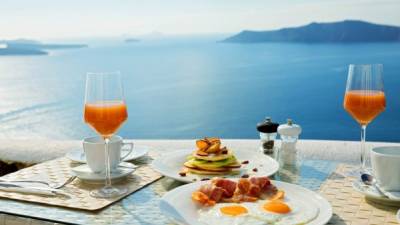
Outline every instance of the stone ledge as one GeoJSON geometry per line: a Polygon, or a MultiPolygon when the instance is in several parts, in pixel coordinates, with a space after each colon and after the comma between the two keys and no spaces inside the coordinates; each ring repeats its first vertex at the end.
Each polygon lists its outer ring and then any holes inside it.
{"type": "MultiPolygon", "coordinates": [[[[80,140],[68,140],[62,141],[45,139],[35,140],[22,139],[16,140],[5,139],[0,141],[0,160],[8,164],[16,163],[20,163],[24,165],[31,165],[59,157],[63,156],[69,151],[76,149],[81,149],[82,145],[80,140]]],[[[306,140],[300,140],[297,145],[302,156],[308,159],[335,160],[345,162],[358,162],[359,158],[359,142],[349,141],[306,140]]],[[[194,140],[134,140],[134,144],[149,146],[151,150],[157,151],[162,154],[173,150],[182,149],[195,148],[194,140]]],[[[223,144],[233,149],[247,149],[250,151],[258,151],[259,145],[259,140],[255,139],[223,139],[223,144]]],[[[370,148],[374,146],[391,145],[400,145],[395,143],[369,142],[366,144],[370,148]]],[[[278,141],[275,146],[281,146],[278,141]]]]}

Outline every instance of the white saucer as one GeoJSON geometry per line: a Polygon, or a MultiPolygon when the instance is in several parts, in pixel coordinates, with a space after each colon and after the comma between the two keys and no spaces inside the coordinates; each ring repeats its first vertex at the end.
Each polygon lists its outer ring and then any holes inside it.
{"type": "MultiPolygon", "coordinates": [[[[135,145],[132,152],[122,161],[131,161],[142,157],[148,154],[149,148],[145,146],[137,146],[135,145]]],[[[86,163],[86,160],[84,151],[81,149],[76,149],[78,150],[73,150],[67,153],[66,156],[66,157],[72,161],[79,163],[86,163]]],[[[128,151],[129,150],[123,149],[121,151],[121,155],[125,155],[128,151]]]]}
{"type": "Polygon", "coordinates": [[[352,187],[358,192],[364,195],[365,195],[366,198],[374,202],[386,205],[393,206],[400,206],[400,200],[398,199],[391,199],[385,196],[384,196],[377,190],[372,186],[366,185],[364,184],[360,181],[357,180],[353,182],[352,187]]]}
{"type": "MultiPolygon", "coordinates": [[[[87,164],[83,164],[83,165],[78,166],[71,169],[71,171],[72,175],[76,176],[80,179],[84,181],[92,182],[96,183],[99,182],[104,182],[105,178],[105,174],[103,173],[93,173],[90,169],[87,164]]],[[[124,165],[124,167],[119,167],[115,170],[111,172],[111,179],[114,180],[118,180],[124,178],[132,173],[135,169],[134,167],[130,168],[129,167],[124,165]]]]}

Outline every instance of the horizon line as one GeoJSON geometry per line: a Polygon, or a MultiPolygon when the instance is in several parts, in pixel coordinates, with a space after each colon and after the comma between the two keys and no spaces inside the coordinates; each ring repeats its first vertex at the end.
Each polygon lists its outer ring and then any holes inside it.
{"type": "Polygon", "coordinates": [[[225,36],[237,34],[244,31],[255,31],[259,32],[266,31],[276,31],[281,29],[290,28],[295,28],[310,25],[308,24],[317,23],[323,24],[330,23],[335,23],[347,21],[356,21],[369,23],[377,25],[388,26],[400,27],[400,23],[398,24],[390,23],[382,23],[370,21],[359,19],[342,19],[344,20],[326,21],[313,21],[299,25],[287,26],[283,26],[278,28],[270,29],[243,29],[238,31],[232,32],[201,32],[179,33],[170,33],[158,31],[154,31],[145,33],[135,34],[124,33],[117,35],[104,35],[100,34],[96,35],[75,36],[55,37],[36,37],[22,36],[10,38],[4,38],[6,39],[0,37],[0,41],[28,40],[33,40],[48,41],[55,40],[63,41],[61,40],[70,41],[86,39],[88,40],[103,39],[120,39],[135,38],[141,40],[155,40],[165,38],[176,38],[188,36],[225,36]]]}

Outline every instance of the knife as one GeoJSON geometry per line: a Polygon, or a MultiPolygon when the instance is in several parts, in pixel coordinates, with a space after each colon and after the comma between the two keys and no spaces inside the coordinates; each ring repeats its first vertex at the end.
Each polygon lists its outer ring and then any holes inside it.
{"type": "Polygon", "coordinates": [[[60,190],[52,188],[36,187],[29,187],[16,184],[12,183],[4,182],[0,182],[0,191],[15,192],[29,194],[34,194],[43,195],[54,196],[58,194],[62,194],[63,192],[60,190]]]}

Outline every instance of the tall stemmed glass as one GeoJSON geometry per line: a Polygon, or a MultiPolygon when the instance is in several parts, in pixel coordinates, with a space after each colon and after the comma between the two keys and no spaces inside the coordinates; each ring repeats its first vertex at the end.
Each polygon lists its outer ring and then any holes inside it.
{"type": "Polygon", "coordinates": [[[373,119],[385,109],[386,105],[383,81],[383,65],[379,64],[369,65],[353,65],[349,65],[347,84],[344,100],[344,109],[361,125],[361,158],[360,173],[370,172],[366,170],[370,165],[370,156],[369,151],[365,147],[366,127],[373,119]]]}
{"type": "Polygon", "coordinates": [[[120,127],[127,119],[127,108],[124,100],[121,76],[119,72],[112,73],[87,73],[84,113],[84,121],[97,132],[104,140],[105,162],[106,166],[105,177],[105,186],[101,189],[92,191],[90,194],[95,197],[102,198],[110,198],[120,196],[127,192],[127,188],[121,188],[113,187],[111,183],[111,177],[110,158],[108,148],[108,144],[112,135],[115,134],[120,127]]]}

